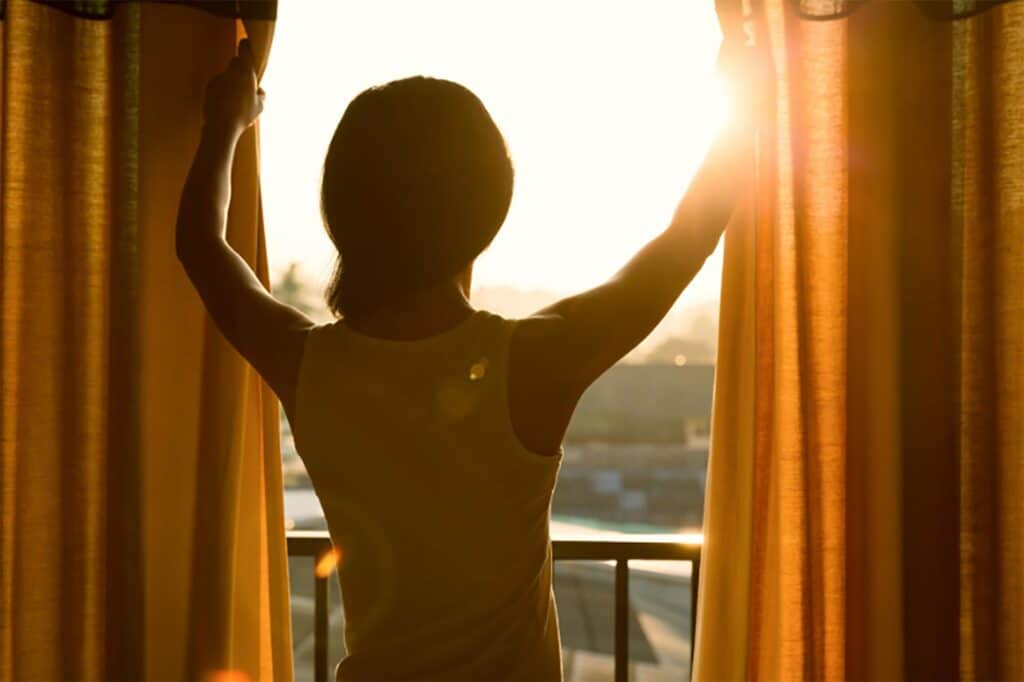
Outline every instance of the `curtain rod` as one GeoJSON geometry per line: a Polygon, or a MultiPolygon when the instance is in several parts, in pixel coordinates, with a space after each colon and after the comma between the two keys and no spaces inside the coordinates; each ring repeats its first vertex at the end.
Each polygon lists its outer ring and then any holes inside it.
{"type": "MultiPolygon", "coordinates": [[[[29,0],[81,18],[93,20],[107,20],[112,18],[117,6],[131,2],[147,2],[182,5],[212,14],[225,17],[258,20],[275,20],[277,12],[277,0],[29,0]]],[[[4,19],[7,0],[0,0],[0,20],[4,19]]]]}

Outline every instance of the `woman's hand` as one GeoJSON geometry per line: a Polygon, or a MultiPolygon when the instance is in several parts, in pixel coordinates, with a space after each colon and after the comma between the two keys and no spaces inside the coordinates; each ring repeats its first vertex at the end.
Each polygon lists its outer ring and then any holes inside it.
{"type": "Polygon", "coordinates": [[[771,95],[774,75],[769,54],[763,45],[758,45],[754,35],[754,23],[752,17],[743,14],[742,0],[716,0],[716,8],[723,37],[716,64],[718,73],[724,80],[729,95],[732,112],[728,121],[729,127],[748,132],[755,131],[762,117],[771,110],[771,95]]]}
{"type": "Polygon", "coordinates": [[[750,17],[744,12],[744,0],[715,0],[715,9],[724,44],[729,45],[743,46],[752,44],[751,36],[748,34],[750,17]]]}
{"type": "Polygon", "coordinates": [[[225,130],[234,135],[239,135],[254,122],[263,110],[265,94],[258,86],[251,46],[248,40],[243,40],[239,45],[239,54],[231,60],[225,71],[211,79],[206,88],[203,109],[204,124],[225,130]]]}

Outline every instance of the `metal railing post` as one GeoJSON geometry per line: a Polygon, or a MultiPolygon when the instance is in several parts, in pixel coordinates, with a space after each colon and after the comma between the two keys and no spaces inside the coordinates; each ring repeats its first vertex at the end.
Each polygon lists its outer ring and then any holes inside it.
{"type": "Polygon", "coordinates": [[[628,678],[629,648],[629,622],[628,618],[629,606],[629,572],[628,559],[618,559],[615,564],[615,597],[614,606],[615,610],[614,645],[614,679],[618,682],[626,682],[628,678]]]}
{"type": "Polygon", "coordinates": [[[328,682],[328,582],[326,576],[314,575],[315,583],[314,606],[314,677],[317,682],[328,682]]]}
{"type": "Polygon", "coordinates": [[[693,558],[691,562],[690,593],[690,629],[689,678],[692,680],[694,658],[696,651],[696,636],[697,610],[699,590],[700,568],[700,558],[693,558]]]}

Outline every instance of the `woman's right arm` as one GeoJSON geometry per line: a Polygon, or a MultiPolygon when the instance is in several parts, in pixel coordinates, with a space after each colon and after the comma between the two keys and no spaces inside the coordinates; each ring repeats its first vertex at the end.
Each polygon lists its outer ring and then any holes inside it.
{"type": "Polygon", "coordinates": [[[225,72],[212,81],[207,90],[201,139],[182,191],[176,226],[176,253],[211,317],[228,342],[251,364],[275,392],[291,416],[306,333],[314,324],[299,311],[273,298],[249,266],[227,242],[225,237],[231,190],[231,168],[238,139],[262,110],[262,96],[258,90],[248,43],[243,41],[237,56],[225,72]]]}
{"type": "Polygon", "coordinates": [[[575,405],[584,390],[605,371],[638,345],[660,322],[712,252],[752,174],[754,154],[754,128],[749,115],[732,117],[729,124],[720,132],[675,213],[669,226],[635,255],[616,275],[603,285],[561,301],[520,322],[512,343],[511,362],[513,367],[509,396],[514,425],[525,445],[536,451],[553,451],[561,441],[575,405]]]}

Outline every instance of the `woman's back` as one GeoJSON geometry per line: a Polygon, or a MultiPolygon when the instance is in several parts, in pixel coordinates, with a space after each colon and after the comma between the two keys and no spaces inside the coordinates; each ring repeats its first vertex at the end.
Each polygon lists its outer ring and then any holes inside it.
{"type": "Polygon", "coordinates": [[[339,571],[346,616],[346,642],[349,654],[338,668],[338,679],[559,679],[561,674],[557,620],[551,585],[551,554],[548,527],[550,502],[560,458],[533,454],[518,442],[509,417],[507,376],[509,346],[515,323],[481,310],[446,332],[417,341],[389,341],[358,334],[341,321],[310,330],[298,382],[293,432],[325,512],[332,538],[343,554],[339,571]]]}

